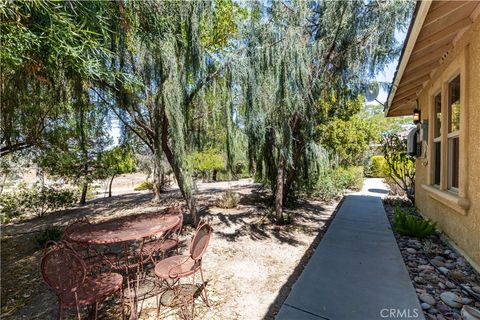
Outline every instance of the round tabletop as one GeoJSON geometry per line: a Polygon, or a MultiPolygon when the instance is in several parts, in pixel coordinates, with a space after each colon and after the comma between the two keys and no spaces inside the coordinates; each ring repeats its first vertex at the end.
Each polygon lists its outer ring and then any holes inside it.
{"type": "Polygon", "coordinates": [[[95,224],[83,224],[75,228],[68,236],[71,241],[90,244],[105,244],[122,242],[136,240],[144,238],[170,230],[180,222],[180,217],[173,215],[163,215],[155,213],[144,214],[124,217],[95,224]]]}

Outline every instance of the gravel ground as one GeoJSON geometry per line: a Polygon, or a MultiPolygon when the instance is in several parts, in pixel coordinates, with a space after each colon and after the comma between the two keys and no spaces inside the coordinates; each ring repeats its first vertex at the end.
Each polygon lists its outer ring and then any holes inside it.
{"type": "MultiPolygon", "coordinates": [[[[462,319],[461,310],[465,304],[480,310],[480,276],[469,264],[466,259],[459,254],[436,234],[424,239],[417,239],[400,235],[394,231],[395,236],[416,291],[426,318],[431,320],[462,319]]],[[[405,204],[407,203],[400,199],[387,198],[384,203],[387,215],[391,223],[393,222],[394,210],[393,202],[405,204]]]]}

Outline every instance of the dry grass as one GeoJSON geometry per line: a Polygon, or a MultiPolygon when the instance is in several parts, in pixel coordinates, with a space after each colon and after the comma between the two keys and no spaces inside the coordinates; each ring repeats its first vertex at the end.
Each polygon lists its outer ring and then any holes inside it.
{"type": "Polygon", "coordinates": [[[230,190],[226,190],[222,195],[216,202],[216,206],[220,208],[229,209],[236,208],[240,200],[238,196],[232,191],[230,190]]]}

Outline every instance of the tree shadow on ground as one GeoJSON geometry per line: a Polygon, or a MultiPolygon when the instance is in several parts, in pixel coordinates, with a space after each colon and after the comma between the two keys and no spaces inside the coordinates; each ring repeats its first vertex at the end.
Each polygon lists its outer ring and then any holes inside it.
{"type": "Polygon", "coordinates": [[[64,227],[74,220],[84,217],[90,218],[94,220],[98,214],[108,216],[120,210],[131,210],[139,207],[151,202],[153,195],[149,193],[130,193],[106,198],[100,198],[91,200],[85,205],[81,206],[77,206],[71,209],[63,210],[50,213],[43,217],[38,217],[9,224],[2,227],[2,235],[9,236],[40,231],[49,227],[56,226],[64,227]]]}
{"type": "Polygon", "coordinates": [[[270,196],[267,191],[255,189],[250,193],[241,197],[237,208],[233,209],[220,209],[213,206],[207,207],[200,212],[201,216],[219,220],[223,229],[218,230],[214,230],[215,234],[229,241],[236,241],[242,237],[250,237],[250,239],[259,241],[274,238],[280,243],[287,243],[294,246],[303,244],[296,239],[296,233],[300,230],[305,233],[310,234],[316,233],[320,230],[320,226],[328,220],[330,216],[329,214],[321,214],[327,211],[317,203],[313,204],[305,200],[297,201],[294,208],[286,209],[285,214],[289,216],[290,223],[282,226],[275,225],[268,203],[270,202],[270,196]],[[256,206],[252,210],[251,206],[256,206]]]}

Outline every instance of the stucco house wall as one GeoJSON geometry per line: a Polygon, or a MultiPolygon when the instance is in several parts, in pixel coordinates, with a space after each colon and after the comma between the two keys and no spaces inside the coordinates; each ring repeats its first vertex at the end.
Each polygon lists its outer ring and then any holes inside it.
{"type": "MultiPolygon", "coordinates": [[[[427,143],[423,146],[427,151],[424,156],[416,159],[416,205],[423,216],[436,221],[440,230],[461,250],[478,270],[480,265],[480,19],[476,19],[471,28],[460,37],[440,68],[435,73],[430,82],[422,91],[418,98],[422,120],[428,120],[429,126],[427,143]],[[433,187],[432,155],[433,135],[433,95],[443,87],[442,100],[448,81],[459,72],[461,77],[460,146],[459,192],[456,194],[433,187]]],[[[447,173],[443,170],[441,174],[444,178],[447,173]]]]}

